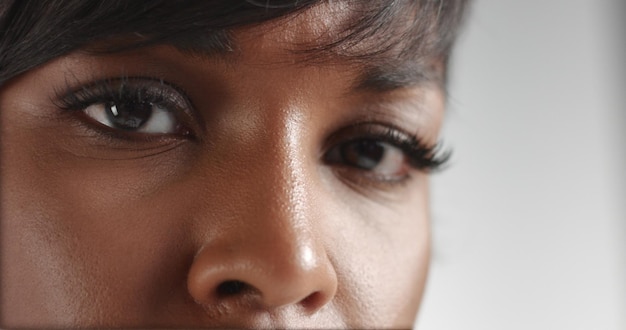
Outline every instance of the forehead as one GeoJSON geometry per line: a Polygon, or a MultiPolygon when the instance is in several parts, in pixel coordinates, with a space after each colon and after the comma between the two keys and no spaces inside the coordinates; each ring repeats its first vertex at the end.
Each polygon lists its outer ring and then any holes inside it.
{"type": "MultiPolygon", "coordinates": [[[[124,2],[104,1],[60,1],[32,8],[26,15],[25,22],[36,25],[37,29],[22,31],[12,39],[7,39],[8,44],[5,58],[13,62],[0,65],[0,85],[8,79],[54,58],[79,50],[112,53],[159,44],[170,44],[181,50],[203,56],[218,54],[233,58],[241,52],[236,39],[242,37],[241,31],[258,36],[254,31],[280,31],[280,34],[265,34],[282,42],[281,46],[299,55],[294,61],[302,64],[314,62],[319,63],[341,59],[344,64],[405,67],[407,63],[421,66],[420,72],[428,72],[434,60],[445,64],[457,19],[463,7],[459,0],[446,2],[419,0],[371,0],[366,1],[346,0],[281,0],[263,1],[241,0],[133,1],[124,2]]],[[[442,64],[434,67],[446,69],[442,64]]]]}
{"type": "MultiPolygon", "coordinates": [[[[360,18],[353,7],[344,2],[324,2],[306,10],[281,18],[253,26],[245,26],[235,30],[235,34],[242,35],[236,39],[243,39],[247,42],[257,45],[268,43],[281,48],[301,55],[331,51],[337,54],[346,53],[349,47],[348,43],[341,42],[341,37],[350,33],[351,26],[360,18]]],[[[360,40],[359,44],[367,40],[360,40]]]]}
{"type": "MultiPolygon", "coordinates": [[[[341,43],[337,43],[337,35],[348,29],[347,25],[353,20],[353,15],[347,5],[340,3],[324,3],[293,15],[251,26],[244,26],[233,30],[227,35],[231,49],[227,52],[221,52],[221,57],[234,60],[243,59],[250,63],[276,64],[280,65],[289,64],[299,66],[322,65],[356,65],[364,61],[354,61],[359,57],[346,56],[347,51],[346,46],[341,43]]],[[[211,48],[196,49],[195,52],[207,55],[215,54],[211,48]]],[[[359,44],[368,43],[363,39],[359,44]]],[[[375,59],[370,57],[370,61],[375,59]]]]}
{"type": "MultiPolygon", "coordinates": [[[[343,1],[323,1],[311,7],[281,17],[256,24],[244,25],[227,31],[224,35],[226,48],[216,49],[215,45],[201,43],[207,38],[197,38],[195,44],[190,48],[212,54],[216,51],[236,53],[240,48],[238,42],[242,42],[262,48],[273,48],[283,51],[289,51],[300,56],[300,60],[308,62],[321,62],[341,59],[353,62],[363,62],[401,60],[418,60],[430,57],[438,57],[436,50],[432,46],[435,35],[434,21],[425,18],[429,16],[427,8],[420,8],[416,3],[408,2],[387,3],[382,5],[376,1],[359,2],[343,1]],[[418,14],[421,9],[427,14],[418,14]]],[[[205,30],[196,33],[206,34],[205,30]]]]}
{"type": "Polygon", "coordinates": [[[173,45],[181,50],[205,57],[217,57],[235,62],[239,59],[244,59],[247,63],[268,64],[289,64],[299,66],[323,65],[343,66],[362,73],[359,83],[361,88],[383,89],[393,89],[426,82],[442,84],[445,69],[443,59],[433,51],[427,51],[430,37],[425,34],[415,33],[414,14],[407,10],[406,6],[399,6],[406,11],[402,15],[397,12],[393,15],[387,13],[392,19],[372,19],[372,14],[349,2],[334,1],[321,3],[306,10],[284,17],[259,24],[249,25],[234,29],[224,36],[228,41],[219,45],[228,45],[227,49],[216,47],[214,43],[196,43],[191,49],[172,41],[173,45]],[[371,25],[363,24],[369,20],[371,25]]]}

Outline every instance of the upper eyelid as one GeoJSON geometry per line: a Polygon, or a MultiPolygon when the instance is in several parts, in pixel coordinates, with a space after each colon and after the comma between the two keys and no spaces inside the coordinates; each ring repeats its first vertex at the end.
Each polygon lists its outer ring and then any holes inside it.
{"type": "Polygon", "coordinates": [[[162,97],[164,98],[161,103],[176,112],[176,117],[192,132],[192,136],[196,139],[202,140],[206,130],[204,123],[202,114],[196,110],[192,100],[183,88],[164,79],[146,76],[125,76],[121,75],[91,80],[87,82],[70,84],[66,80],[65,89],[56,89],[55,94],[56,98],[51,98],[51,102],[58,108],[67,111],[81,111],[92,105],[109,101],[119,101],[119,95],[114,95],[117,93],[112,86],[122,85],[126,91],[130,91],[142,89],[152,92],[150,89],[161,89],[154,93],[160,93],[164,91],[170,91],[170,93],[163,93],[162,97]]]}
{"type": "Polygon", "coordinates": [[[417,162],[412,164],[413,167],[418,168],[422,167],[431,171],[437,171],[444,168],[449,159],[451,154],[451,150],[442,150],[440,143],[428,143],[418,134],[410,134],[405,130],[393,124],[382,121],[362,121],[348,126],[333,134],[327,141],[327,146],[323,152],[325,153],[331,148],[337,144],[367,138],[379,139],[395,147],[402,149],[411,160],[417,162]]]}
{"type": "Polygon", "coordinates": [[[381,120],[373,119],[364,119],[351,124],[343,128],[339,131],[329,137],[328,141],[332,142],[342,136],[346,135],[344,131],[351,131],[358,132],[361,134],[365,133],[374,136],[381,136],[381,130],[392,131],[404,136],[405,138],[414,140],[422,142],[422,138],[420,138],[419,134],[412,134],[408,132],[404,129],[392,123],[386,122],[381,120]]]}
{"type": "Polygon", "coordinates": [[[145,88],[160,87],[162,89],[170,89],[175,91],[178,97],[176,97],[180,107],[184,108],[188,107],[192,109],[194,108],[193,104],[184,89],[163,79],[159,78],[140,76],[117,76],[113,77],[102,78],[85,83],[75,84],[76,86],[72,86],[67,82],[64,90],[55,90],[56,100],[55,104],[61,108],[68,108],[68,105],[78,106],[73,103],[84,103],[93,101],[85,98],[103,98],[116,96],[112,88],[113,85],[117,84],[131,88],[138,88],[138,85],[145,84],[140,88],[145,88]]]}
{"type": "Polygon", "coordinates": [[[426,149],[434,149],[436,146],[430,146],[417,134],[410,134],[405,130],[393,124],[381,121],[371,121],[363,120],[345,127],[328,137],[325,144],[327,146],[321,151],[324,153],[335,145],[339,143],[367,138],[381,139],[385,142],[400,148],[406,147],[406,145],[412,144],[417,145],[426,149]]]}

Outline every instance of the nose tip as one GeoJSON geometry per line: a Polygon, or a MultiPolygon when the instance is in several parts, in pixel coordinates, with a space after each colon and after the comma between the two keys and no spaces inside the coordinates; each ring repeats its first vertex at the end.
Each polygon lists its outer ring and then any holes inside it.
{"type": "Polygon", "coordinates": [[[270,311],[283,306],[296,305],[307,314],[313,314],[329,302],[335,295],[337,288],[336,274],[327,257],[309,245],[302,245],[295,248],[291,248],[268,242],[264,248],[238,249],[238,253],[223,253],[232,249],[222,249],[216,246],[205,246],[195,258],[188,275],[188,291],[195,301],[205,307],[229,304],[236,306],[252,306],[270,311]]]}

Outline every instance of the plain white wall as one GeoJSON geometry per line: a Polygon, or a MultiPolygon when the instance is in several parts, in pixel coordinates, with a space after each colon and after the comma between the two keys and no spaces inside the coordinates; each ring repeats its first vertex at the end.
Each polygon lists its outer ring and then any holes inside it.
{"type": "Polygon", "coordinates": [[[626,50],[625,0],[476,0],[452,62],[449,109],[443,140],[455,150],[452,167],[433,178],[433,216],[434,248],[431,276],[417,325],[418,330],[514,330],[519,329],[626,330],[626,114],[626,50]]]}

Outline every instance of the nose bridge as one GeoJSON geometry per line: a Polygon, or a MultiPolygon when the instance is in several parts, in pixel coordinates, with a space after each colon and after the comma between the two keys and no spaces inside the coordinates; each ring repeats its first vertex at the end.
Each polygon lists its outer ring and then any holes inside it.
{"type": "MultiPolygon", "coordinates": [[[[306,227],[310,227],[311,217],[314,217],[312,206],[315,202],[314,195],[315,169],[310,154],[304,110],[296,105],[277,98],[268,97],[264,100],[258,96],[259,105],[249,108],[246,115],[242,114],[237,118],[248,122],[247,130],[234,139],[237,143],[228,152],[228,162],[225,166],[233,165],[237,169],[245,169],[232,172],[235,177],[223,179],[238,181],[232,186],[243,187],[243,191],[229,191],[228,194],[238,201],[237,209],[233,210],[240,218],[256,218],[250,226],[265,226],[272,225],[293,227],[294,234],[306,232],[306,227]],[[269,224],[263,219],[271,219],[269,224]]],[[[237,131],[236,127],[232,127],[229,131],[237,131]]]]}
{"type": "Polygon", "coordinates": [[[266,211],[282,213],[285,219],[290,219],[296,224],[304,220],[309,211],[312,196],[311,192],[310,179],[312,174],[307,141],[307,122],[308,110],[307,105],[314,96],[308,90],[308,80],[302,77],[310,77],[311,73],[305,70],[299,74],[287,74],[281,70],[264,70],[256,68],[248,68],[254,76],[264,76],[263,80],[246,80],[246,90],[252,91],[253,105],[246,106],[246,116],[254,116],[254,135],[245,142],[256,152],[250,153],[252,157],[245,162],[257,165],[250,168],[251,182],[259,182],[253,189],[258,189],[257,196],[266,199],[267,204],[266,211]],[[268,79],[273,84],[267,84],[268,79]]]}
{"type": "Polygon", "coordinates": [[[233,225],[224,235],[206,243],[196,257],[189,272],[188,285],[191,294],[197,302],[213,304],[229,300],[221,292],[225,288],[240,288],[239,284],[234,286],[227,283],[241,282],[258,294],[261,305],[268,309],[291,304],[300,304],[310,312],[315,312],[333,298],[337,287],[336,274],[327,255],[317,227],[319,214],[315,204],[315,184],[314,165],[307,156],[310,152],[306,147],[303,123],[300,116],[293,114],[278,121],[274,118],[266,127],[246,148],[245,155],[238,159],[250,165],[245,172],[238,175],[238,179],[249,183],[244,192],[232,192],[232,196],[237,200],[233,225]]]}
{"type": "Polygon", "coordinates": [[[312,198],[311,169],[307,158],[306,144],[303,140],[303,124],[299,115],[293,114],[280,121],[284,124],[279,127],[274,127],[269,135],[267,143],[269,148],[258,148],[267,150],[266,155],[257,169],[260,173],[249,173],[258,179],[259,185],[257,186],[258,192],[269,204],[265,211],[274,213],[279,218],[292,222],[295,227],[301,227],[310,215],[312,198]]]}
{"type": "Polygon", "coordinates": [[[318,261],[321,242],[316,241],[315,236],[316,217],[314,203],[312,172],[303,138],[304,133],[302,117],[297,114],[287,114],[281,121],[282,125],[273,127],[267,137],[265,142],[270,148],[259,147],[258,150],[267,150],[263,158],[258,158],[257,166],[249,173],[251,182],[256,182],[251,188],[250,198],[255,200],[244,217],[253,220],[259,235],[256,239],[260,245],[271,245],[270,253],[274,254],[274,259],[294,263],[292,270],[306,271],[313,268],[318,261]]]}

